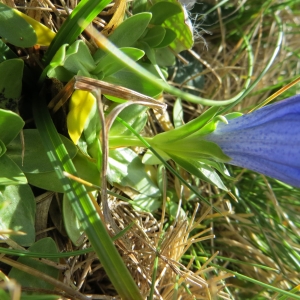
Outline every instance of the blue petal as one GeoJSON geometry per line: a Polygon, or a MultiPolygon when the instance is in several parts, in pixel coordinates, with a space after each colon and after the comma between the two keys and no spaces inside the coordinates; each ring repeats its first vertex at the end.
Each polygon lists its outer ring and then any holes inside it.
{"type": "Polygon", "coordinates": [[[300,187],[300,95],[298,95],[260,109],[252,113],[229,121],[229,124],[220,123],[215,131],[204,138],[219,145],[225,154],[233,159],[228,163],[256,171],[298,187],[300,187]]]}
{"type": "Polygon", "coordinates": [[[240,155],[239,153],[234,154],[234,160],[229,162],[230,164],[246,168],[261,173],[289,184],[296,187],[300,187],[300,168],[292,167],[271,161],[266,160],[258,157],[240,155]]]}
{"type": "Polygon", "coordinates": [[[218,126],[218,130],[220,126],[221,129],[225,131],[228,130],[232,131],[236,129],[240,130],[241,129],[247,128],[260,125],[266,123],[271,120],[280,119],[289,115],[294,114],[300,117],[300,95],[297,95],[284,100],[271,105],[266,106],[251,113],[235,119],[230,120],[230,129],[229,129],[221,128],[227,125],[220,123],[218,126]]]}

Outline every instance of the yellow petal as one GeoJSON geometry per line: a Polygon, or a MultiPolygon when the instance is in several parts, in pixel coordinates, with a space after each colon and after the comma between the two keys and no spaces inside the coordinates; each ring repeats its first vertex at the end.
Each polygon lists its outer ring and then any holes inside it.
{"type": "Polygon", "coordinates": [[[41,46],[49,46],[55,36],[55,33],[51,30],[39,22],[30,17],[15,9],[13,10],[19,15],[33,27],[37,36],[37,44],[41,46]]]}
{"type": "Polygon", "coordinates": [[[67,117],[67,124],[68,130],[70,137],[75,144],[77,144],[80,137],[83,131],[86,122],[92,109],[94,104],[96,103],[96,99],[91,92],[80,90],[75,90],[70,100],[69,109],[69,113],[67,117]]]}

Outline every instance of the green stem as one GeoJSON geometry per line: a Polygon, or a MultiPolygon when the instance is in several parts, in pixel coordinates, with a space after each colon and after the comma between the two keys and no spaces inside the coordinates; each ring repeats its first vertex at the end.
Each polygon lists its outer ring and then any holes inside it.
{"type": "MultiPolygon", "coordinates": [[[[145,147],[145,145],[141,140],[134,136],[110,136],[109,139],[109,148],[113,148],[130,147],[145,147]]],[[[148,138],[144,137],[144,139],[148,142],[153,138],[148,138]]]]}

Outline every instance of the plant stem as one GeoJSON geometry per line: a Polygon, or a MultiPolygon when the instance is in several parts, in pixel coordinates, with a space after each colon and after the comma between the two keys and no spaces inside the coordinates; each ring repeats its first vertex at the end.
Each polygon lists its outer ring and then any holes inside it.
{"type": "MultiPolygon", "coordinates": [[[[135,136],[110,136],[109,139],[109,148],[132,147],[145,147],[145,144],[135,136]]],[[[153,138],[150,138],[142,137],[148,142],[153,138]]]]}

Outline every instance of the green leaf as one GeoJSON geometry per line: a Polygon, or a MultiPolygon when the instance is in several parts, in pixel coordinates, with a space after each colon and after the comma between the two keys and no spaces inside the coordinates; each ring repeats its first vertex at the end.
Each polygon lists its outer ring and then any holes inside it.
{"type": "MultiPolygon", "coordinates": [[[[178,211],[179,208],[177,203],[176,203],[172,201],[167,201],[166,206],[166,211],[168,215],[174,219],[176,218],[178,211]]],[[[179,218],[186,218],[186,214],[185,211],[181,208],[180,207],[179,218]]]]}
{"type": "Polygon", "coordinates": [[[177,98],[174,104],[173,113],[173,120],[175,128],[177,128],[183,125],[183,110],[182,103],[180,98],[177,98]]]}
{"type": "Polygon", "coordinates": [[[134,203],[132,203],[133,206],[135,210],[141,211],[154,212],[162,206],[162,201],[158,198],[151,198],[147,196],[143,195],[140,195],[134,199],[134,203]]]}
{"type": "Polygon", "coordinates": [[[18,134],[25,124],[21,117],[17,115],[17,114],[7,110],[0,109],[0,140],[6,145],[10,143],[18,134]]]}
{"type": "Polygon", "coordinates": [[[162,25],[167,28],[171,29],[175,32],[177,36],[175,40],[169,46],[177,53],[178,53],[184,50],[190,49],[193,45],[194,42],[193,37],[193,29],[191,28],[191,24],[186,11],[177,0],[163,0],[165,1],[157,0],[153,0],[154,5],[163,2],[167,2],[174,5],[178,5],[176,6],[182,11],[168,18],[166,18],[162,25]]]}
{"type": "MultiPolygon", "coordinates": [[[[25,144],[25,150],[24,157],[22,157],[22,145],[20,142],[20,138],[18,137],[10,143],[7,147],[7,155],[26,173],[41,173],[46,172],[53,171],[53,167],[48,157],[44,147],[41,140],[38,130],[34,129],[27,129],[23,131],[25,144]]],[[[77,151],[76,147],[70,140],[63,136],[61,136],[62,140],[68,151],[72,159],[76,155],[77,151]]]]}
{"type": "Polygon", "coordinates": [[[22,18],[29,24],[30,24],[35,32],[37,39],[36,44],[42,46],[49,46],[56,34],[54,32],[44,25],[36,20],[23,13],[18,10],[14,9],[15,14],[16,13],[22,18]]]}
{"type": "Polygon", "coordinates": [[[70,46],[66,45],[61,46],[59,50],[55,55],[50,63],[51,67],[48,69],[47,74],[50,78],[56,78],[61,81],[69,81],[75,74],[76,76],[80,70],[80,75],[89,77],[89,72],[95,69],[96,66],[88,48],[84,42],[79,39],[70,46]]]}
{"type": "Polygon", "coordinates": [[[212,167],[222,174],[222,176],[226,177],[228,180],[232,180],[233,179],[230,175],[225,165],[225,164],[211,160],[203,159],[201,159],[201,163],[203,163],[207,165],[212,167]]]}
{"type": "Polygon", "coordinates": [[[3,289],[4,288],[0,288],[0,299],[5,300],[11,300],[11,292],[7,290],[5,292],[5,288],[3,289]]]}
{"type": "Polygon", "coordinates": [[[73,74],[67,70],[67,69],[62,66],[59,65],[55,67],[50,69],[48,73],[47,71],[47,76],[50,78],[55,78],[62,82],[67,82],[71,80],[74,76],[74,74],[73,74]]]}
{"type": "Polygon", "coordinates": [[[63,67],[65,59],[66,59],[66,55],[68,44],[63,44],[58,50],[53,57],[53,58],[50,63],[47,70],[47,76],[50,78],[55,78],[63,82],[66,82],[70,80],[74,75],[63,67]]]}
{"type": "MultiPolygon", "coordinates": [[[[155,97],[159,95],[162,91],[163,90],[154,86],[149,82],[142,79],[140,76],[126,68],[124,68],[124,69],[112,75],[105,78],[105,82],[106,81],[113,84],[122,86],[131,89],[148,96],[155,97]]],[[[155,74],[157,74],[157,73],[153,66],[148,64],[140,64],[144,67],[149,69],[148,70],[155,74]]],[[[157,80],[162,80],[158,78],[157,78],[157,80]]]]}
{"type": "MultiPolygon", "coordinates": [[[[38,187],[42,189],[59,193],[64,193],[64,189],[61,182],[54,171],[50,172],[38,173],[25,173],[28,181],[31,185],[38,187]]],[[[100,174],[96,165],[93,161],[84,155],[79,151],[76,156],[73,158],[73,162],[78,172],[78,177],[83,179],[96,185],[100,186],[100,174]]],[[[89,192],[92,188],[86,187],[89,192]]]]}
{"type": "Polygon", "coordinates": [[[164,74],[158,65],[156,61],[155,51],[154,48],[150,47],[147,42],[142,41],[137,44],[144,50],[147,57],[150,60],[151,64],[156,71],[159,77],[163,80],[165,80],[164,74]]]}
{"type": "MultiPolygon", "coordinates": [[[[147,150],[145,154],[144,155],[142,160],[143,164],[151,165],[160,164],[162,163],[160,159],[155,155],[153,154],[151,150],[147,150]]],[[[162,158],[166,161],[170,159],[170,158],[166,153],[159,149],[155,149],[162,158]]]]}
{"type": "Polygon", "coordinates": [[[227,120],[231,120],[239,117],[243,115],[243,113],[237,112],[231,112],[233,113],[229,113],[224,116],[227,120]]]}
{"type": "MultiPolygon", "coordinates": [[[[100,173],[97,166],[91,159],[84,155],[80,152],[79,151],[73,160],[72,160],[80,178],[93,184],[99,186],[101,185],[100,174],[100,173]]],[[[86,187],[88,191],[92,189],[88,187],[87,187],[86,187]]]]}
{"type": "Polygon", "coordinates": [[[157,25],[161,25],[165,20],[181,12],[182,12],[182,10],[179,3],[174,2],[174,3],[169,2],[165,1],[161,1],[154,4],[150,9],[150,11],[152,14],[151,24],[157,25]]]}
{"type": "Polygon", "coordinates": [[[132,11],[133,15],[147,11],[147,5],[148,1],[146,0],[136,0],[132,2],[132,11]]]}
{"type": "Polygon", "coordinates": [[[63,218],[66,231],[73,244],[76,246],[80,246],[80,244],[82,244],[81,238],[83,233],[83,231],[74,211],[72,208],[71,202],[69,200],[64,193],[63,202],[63,218]]]}
{"type": "MultiPolygon", "coordinates": [[[[46,282],[42,279],[27,273],[23,271],[21,271],[16,268],[12,268],[9,273],[9,277],[15,279],[23,287],[28,287],[37,289],[41,289],[54,290],[54,287],[50,284],[46,282]]],[[[56,268],[29,257],[20,257],[17,261],[21,263],[37,270],[43,273],[56,279],[58,279],[59,274],[59,270],[56,268]]],[[[53,254],[58,253],[58,248],[57,250],[56,244],[53,239],[48,237],[40,240],[33,244],[28,250],[30,252],[49,253],[53,254]]],[[[47,258],[55,263],[59,263],[59,258],[47,258]]]]}
{"type": "Polygon", "coordinates": [[[157,45],[153,48],[163,48],[168,46],[175,40],[177,36],[176,33],[172,30],[168,28],[164,28],[165,30],[165,35],[163,39],[160,44],[157,45]]]}
{"type": "Polygon", "coordinates": [[[75,75],[77,74],[79,70],[85,74],[87,74],[95,68],[95,64],[89,49],[86,44],[86,43],[81,40],[78,40],[68,47],[66,53],[65,57],[64,66],[67,70],[75,75]]]}
{"type": "Polygon", "coordinates": [[[28,48],[34,46],[37,41],[37,37],[31,25],[30,25],[20,16],[11,8],[7,6],[0,2],[0,35],[5,41],[14,45],[18,47],[24,48],[28,48]]]}
{"type": "MultiPolygon", "coordinates": [[[[135,131],[139,133],[143,129],[146,124],[148,118],[146,112],[148,109],[147,107],[140,105],[131,105],[131,106],[124,109],[118,116],[131,126],[131,127],[135,129],[135,131]]],[[[132,136],[133,134],[131,131],[117,120],[115,120],[109,132],[109,136],[121,136],[119,135],[126,136],[132,136]]]]}
{"type": "Polygon", "coordinates": [[[26,173],[25,171],[25,175],[29,183],[34,186],[45,190],[60,193],[64,193],[64,189],[63,186],[57,176],[54,170],[53,172],[35,173],[26,173]]]}
{"type": "Polygon", "coordinates": [[[168,47],[163,47],[165,48],[157,48],[155,52],[156,61],[159,66],[166,67],[173,66],[175,63],[175,57],[173,53],[168,47]]]}
{"type": "Polygon", "coordinates": [[[218,145],[212,142],[207,141],[197,137],[198,136],[191,136],[183,139],[167,143],[155,144],[155,146],[165,152],[170,156],[173,155],[183,157],[194,160],[201,161],[201,159],[212,159],[223,162],[227,162],[232,159],[226,155],[218,145]]]}
{"type": "Polygon", "coordinates": [[[22,88],[22,81],[24,64],[23,60],[19,59],[12,59],[4,61],[0,64],[0,108],[8,109],[11,110],[16,111],[18,101],[20,97],[22,88]]]}
{"type": "Polygon", "coordinates": [[[0,186],[3,185],[15,185],[26,184],[27,182],[25,175],[16,163],[12,160],[11,160],[7,154],[5,154],[0,157],[0,171],[1,169],[0,176],[0,186]]]}
{"type": "Polygon", "coordinates": [[[6,60],[11,59],[17,58],[17,55],[4,43],[1,39],[0,41],[0,63],[6,60]]]}
{"type": "Polygon", "coordinates": [[[225,190],[226,191],[228,190],[215,170],[207,165],[195,160],[192,160],[184,157],[180,157],[172,154],[170,154],[171,158],[179,165],[187,171],[200,179],[205,181],[216,186],[221,189],[225,190]]]}
{"type": "Polygon", "coordinates": [[[196,132],[200,129],[213,118],[219,109],[218,107],[211,107],[206,111],[195,119],[189,122],[184,125],[177,128],[173,130],[156,135],[153,139],[153,142],[158,144],[161,143],[168,143],[172,141],[179,140],[188,136],[191,135],[196,132]]]}
{"type": "Polygon", "coordinates": [[[35,227],[34,229],[36,203],[35,202],[34,196],[29,185],[9,185],[0,187],[0,207],[4,206],[5,208],[1,210],[1,229],[9,229],[26,233],[26,235],[10,235],[9,237],[20,245],[25,246],[29,246],[34,242],[35,238],[35,227]]]}
{"type": "Polygon", "coordinates": [[[166,32],[165,28],[161,27],[163,26],[156,25],[158,26],[154,26],[151,28],[149,28],[146,34],[141,40],[142,41],[147,43],[150,47],[154,47],[162,43],[163,40],[165,36],[166,32]]]}
{"type": "Polygon", "coordinates": [[[155,198],[160,196],[160,192],[157,186],[155,185],[146,172],[139,156],[130,149],[126,148],[119,148],[121,149],[110,150],[109,155],[109,165],[108,178],[110,182],[114,182],[124,186],[130,187],[136,191],[139,195],[136,196],[137,199],[147,198],[155,198]]]}
{"type": "MultiPolygon", "coordinates": [[[[15,80],[15,81],[8,80],[8,86],[14,86],[11,90],[13,97],[16,93],[17,95],[17,99],[16,103],[20,98],[22,83],[25,84],[28,89],[32,89],[36,88],[35,81],[35,76],[32,70],[25,64],[23,59],[21,59],[21,63],[24,68],[22,72],[20,66],[18,66],[16,70],[15,68],[16,64],[15,62],[11,65],[13,65],[13,76],[15,80]]],[[[0,39],[0,63],[7,60],[17,59],[20,60],[16,54],[0,39]]],[[[1,76],[2,84],[6,79],[6,75],[9,80],[10,76],[7,76],[7,73],[8,69],[4,68],[5,76],[5,77],[1,76]]],[[[2,97],[0,92],[0,94],[0,100],[2,97]]],[[[9,107],[6,109],[10,109],[9,107]]]]}
{"type": "Polygon", "coordinates": [[[4,153],[5,153],[7,149],[4,143],[0,140],[0,159],[1,157],[4,153]]]}
{"type": "MultiPolygon", "coordinates": [[[[141,37],[148,25],[152,17],[151,13],[145,12],[144,13],[140,13],[133,16],[127,19],[119,25],[113,33],[108,38],[113,44],[119,48],[125,47],[129,47],[133,46],[136,41],[141,37]]],[[[100,59],[107,53],[99,48],[94,55],[94,59],[97,64],[100,59]]]]}
{"type": "MultiPolygon", "coordinates": [[[[119,63],[114,57],[112,54],[108,53],[107,55],[102,57],[98,62],[96,67],[91,73],[91,74],[96,76],[100,73],[102,78],[97,78],[101,80],[103,77],[107,77],[123,69],[125,67],[119,63]]],[[[141,50],[136,48],[130,47],[124,47],[119,49],[121,50],[121,51],[132,59],[136,61],[140,59],[144,56],[144,51],[141,50]]]]}

